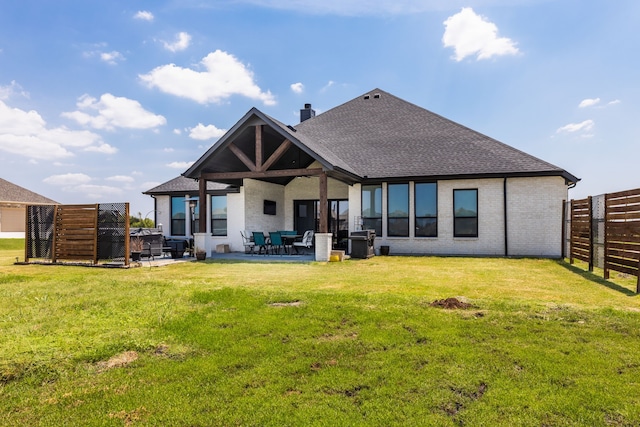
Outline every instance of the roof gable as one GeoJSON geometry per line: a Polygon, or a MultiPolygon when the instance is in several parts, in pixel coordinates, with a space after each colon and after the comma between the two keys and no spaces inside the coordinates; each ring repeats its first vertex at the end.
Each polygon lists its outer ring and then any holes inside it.
{"type": "MultiPolygon", "coordinates": [[[[307,167],[314,162],[318,162],[327,170],[334,169],[334,163],[341,164],[340,160],[330,153],[319,154],[307,145],[300,141],[294,128],[287,126],[265,114],[256,108],[252,108],[221,138],[183,174],[185,177],[196,178],[202,173],[236,172],[249,171],[250,167],[245,162],[256,162],[255,141],[255,126],[261,126],[263,132],[262,137],[263,163],[276,152],[285,141],[289,141],[290,148],[285,151],[271,169],[298,169],[307,167]],[[241,160],[244,156],[246,161],[241,160]]],[[[270,180],[281,184],[290,181],[290,176],[270,180]]],[[[229,184],[240,185],[238,181],[230,180],[229,184]]],[[[322,151],[326,150],[321,146],[317,146],[322,151]]]]}
{"type": "Polygon", "coordinates": [[[57,202],[39,194],[0,178],[0,202],[9,203],[40,204],[57,204],[57,202]]]}

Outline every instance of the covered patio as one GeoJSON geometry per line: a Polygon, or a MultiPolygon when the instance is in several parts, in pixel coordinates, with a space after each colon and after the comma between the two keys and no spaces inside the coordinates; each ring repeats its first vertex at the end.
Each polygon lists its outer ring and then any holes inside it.
{"type": "MultiPolygon", "coordinates": [[[[333,244],[332,235],[329,228],[329,180],[336,180],[345,189],[341,191],[343,199],[348,199],[348,187],[356,182],[356,176],[335,165],[336,161],[328,161],[324,156],[312,151],[295,138],[295,129],[285,126],[256,109],[252,109],[183,175],[198,181],[199,189],[199,200],[206,203],[198,203],[198,218],[207,218],[211,210],[210,202],[207,197],[207,181],[226,184],[243,189],[243,207],[244,215],[242,228],[236,230],[229,226],[228,233],[237,233],[243,230],[262,231],[266,232],[277,229],[294,229],[295,204],[286,194],[287,187],[297,178],[314,178],[305,183],[305,199],[318,200],[316,222],[304,225],[304,229],[297,230],[300,235],[309,228],[315,232],[315,258],[320,261],[328,261],[333,244]],[[317,191],[309,190],[309,183],[317,181],[317,191]],[[270,208],[267,213],[267,202],[270,208]]],[[[214,254],[213,245],[208,237],[211,233],[211,221],[200,221],[194,238],[196,246],[205,249],[208,254],[214,254]]]]}

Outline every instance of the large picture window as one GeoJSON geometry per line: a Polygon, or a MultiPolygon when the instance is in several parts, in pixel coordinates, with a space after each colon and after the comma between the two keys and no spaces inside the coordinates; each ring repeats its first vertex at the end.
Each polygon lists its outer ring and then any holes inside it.
{"type": "Polygon", "coordinates": [[[454,237],[478,237],[478,189],[462,189],[460,190],[454,190],[454,237]]]}
{"type": "Polygon", "coordinates": [[[171,197],[171,228],[170,233],[174,236],[186,236],[186,226],[185,197],[181,196],[179,197],[171,197]]]}
{"type": "Polygon", "coordinates": [[[362,211],[363,229],[374,229],[377,236],[382,236],[382,185],[378,184],[379,185],[362,185],[362,211]]]}
{"type": "Polygon", "coordinates": [[[213,236],[227,236],[227,195],[221,196],[211,196],[211,228],[213,236]]]}
{"type": "Polygon", "coordinates": [[[415,183],[415,237],[437,237],[437,183],[415,183]]]}
{"type": "Polygon", "coordinates": [[[387,217],[388,225],[387,236],[408,237],[409,235],[409,186],[406,182],[401,184],[388,184],[387,190],[388,199],[387,197],[387,217]]]}

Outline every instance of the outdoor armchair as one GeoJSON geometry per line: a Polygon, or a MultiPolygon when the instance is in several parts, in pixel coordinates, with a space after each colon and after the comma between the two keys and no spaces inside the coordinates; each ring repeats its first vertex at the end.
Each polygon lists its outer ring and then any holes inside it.
{"type": "Polygon", "coordinates": [[[270,242],[272,250],[272,254],[277,247],[277,252],[281,255],[280,250],[283,249],[284,251],[284,245],[282,237],[280,233],[278,232],[270,232],[270,242]]]}
{"type": "Polygon", "coordinates": [[[271,245],[269,241],[267,240],[262,232],[253,232],[254,244],[259,247],[258,253],[259,255],[264,247],[265,252],[265,256],[268,252],[268,250],[271,245]]]}
{"type": "Polygon", "coordinates": [[[303,252],[305,248],[306,249],[310,249],[313,245],[313,241],[314,231],[312,230],[309,230],[305,231],[301,241],[299,242],[293,242],[293,246],[295,247],[296,251],[297,252],[298,252],[298,248],[303,248],[303,252]]]}
{"type": "Polygon", "coordinates": [[[240,231],[242,237],[243,243],[245,249],[245,253],[249,253],[253,254],[254,252],[255,243],[252,239],[250,234],[246,231],[240,231]]]}

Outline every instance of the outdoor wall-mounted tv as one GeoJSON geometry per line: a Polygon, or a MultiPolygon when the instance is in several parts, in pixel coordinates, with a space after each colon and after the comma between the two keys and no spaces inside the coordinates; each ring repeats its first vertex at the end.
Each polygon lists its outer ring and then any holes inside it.
{"type": "Polygon", "coordinates": [[[264,200],[263,213],[266,215],[276,215],[276,202],[274,201],[268,200],[264,200]]]}

